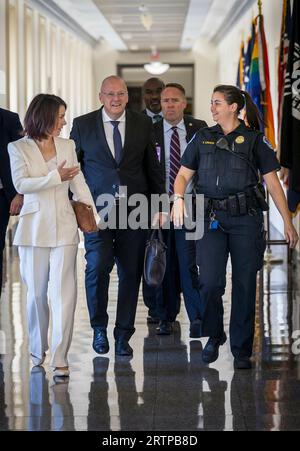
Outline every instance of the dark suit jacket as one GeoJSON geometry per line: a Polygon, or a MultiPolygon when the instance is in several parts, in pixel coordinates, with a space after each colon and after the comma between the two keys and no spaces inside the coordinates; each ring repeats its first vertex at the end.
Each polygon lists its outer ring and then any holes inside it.
{"type": "Polygon", "coordinates": [[[12,181],[10,164],[9,155],[7,150],[7,146],[10,142],[15,141],[21,138],[22,126],[20,122],[18,114],[0,108],[0,176],[4,190],[5,195],[9,204],[15,195],[17,194],[12,181]]]}
{"type": "MultiPolygon", "coordinates": [[[[165,163],[165,151],[164,136],[164,132],[163,121],[158,121],[160,122],[154,124],[154,128],[156,143],[156,147],[160,147],[160,163],[162,170],[164,178],[165,179],[166,172],[165,163]]],[[[197,131],[204,127],[208,127],[205,121],[195,119],[191,116],[185,115],[184,118],[184,122],[186,129],[187,133],[186,138],[187,144],[191,140],[197,131]]]]}
{"type": "Polygon", "coordinates": [[[95,201],[100,194],[107,193],[114,195],[120,186],[127,186],[127,196],[137,193],[142,193],[148,195],[152,193],[165,193],[165,186],[155,148],[155,143],[152,122],[146,115],[128,110],[126,112],[125,140],[122,159],[119,166],[113,157],[107,142],[103,124],[101,109],[74,119],[72,131],[70,137],[76,142],[76,149],[82,170],[95,201]]]}

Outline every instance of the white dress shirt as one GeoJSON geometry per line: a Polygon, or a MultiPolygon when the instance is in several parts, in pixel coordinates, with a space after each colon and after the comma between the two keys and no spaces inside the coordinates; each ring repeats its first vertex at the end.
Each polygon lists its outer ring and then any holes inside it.
{"type": "Polygon", "coordinates": [[[153,113],[153,112],[146,108],[147,117],[148,115],[152,120],[153,123],[154,121],[154,116],[161,116],[162,120],[163,119],[163,115],[162,112],[157,113],[153,113]]]}
{"type": "MultiPolygon", "coordinates": [[[[109,147],[114,158],[115,158],[115,152],[113,138],[113,134],[114,128],[110,121],[114,121],[114,119],[112,119],[108,116],[103,107],[102,112],[102,117],[104,128],[106,139],[109,147]]],[[[119,122],[118,128],[121,135],[122,145],[122,147],[124,147],[125,137],[125,126],[126,114],[124,110],[123,114],[116,120],[119,122]]]]}
{"type": "Polygon", "coordinates": [[[4,188],[3,187],[3,185],[0,177],[0,189],[4,188]]]}

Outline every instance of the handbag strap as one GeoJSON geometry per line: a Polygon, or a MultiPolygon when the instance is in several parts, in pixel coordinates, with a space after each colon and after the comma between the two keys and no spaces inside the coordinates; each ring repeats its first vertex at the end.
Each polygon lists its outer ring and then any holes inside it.
{"type": "Polygon", "coordinates": [[[164,242],[163,238],[162,229],[160,228],[156,229],[151,230],[150,241],[156,239],[157,239],[162,242],[164,242]]]}

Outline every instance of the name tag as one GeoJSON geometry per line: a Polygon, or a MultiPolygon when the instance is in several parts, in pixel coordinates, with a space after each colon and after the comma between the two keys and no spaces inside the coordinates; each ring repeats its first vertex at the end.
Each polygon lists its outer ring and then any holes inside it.
{"type": "Polygon", "coordinates": [[[207,145],[212,145],[217,144],[215,142],[211,141],[203,141],[202,144],[207,145]]]}

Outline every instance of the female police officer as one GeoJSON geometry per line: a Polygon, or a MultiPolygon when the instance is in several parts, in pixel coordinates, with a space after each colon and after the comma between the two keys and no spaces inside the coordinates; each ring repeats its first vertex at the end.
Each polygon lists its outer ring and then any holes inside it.
{"type": "Polygon", "coordinates": [[[239,369],[251,368],[250,358],[252,353],[255,314],[256,280],[257,271],[262,268],[265,242],[262,211],[266,206],[258,177],[258,172],[263,175],[268,189],[284,221],[285,236],[291,248],[295,246],[298,240],[297,233],[293,226],[284,194],[276,173],[280,168],[271,145],[259,130],[259,113],[249,94],[233,86],[221,85],[215,88],[212,96],[211,111],[217,126],[201,129],[189,144],[181,161],[182,166],[175,181],[174,206],[172,214],[175,226],[183,225],[184,203],[183,197],[187,183],[197,171],[197,192],[205,195],[205,222],[203,238],[197,242],[197,261],[200,271],[200,285],[203,320],[203,336],[210,336],[202,354],[202,360],[207,363],[213,362],[218,358],[219,348],[226,340],[223,324],[223,311],[222,296],[225,292],[227,259],[230,252],[232,267],[232,300],[230,324],[230,334],[231,350],[234,357],[234,368],[239,369]],[[240,112],[245,107],[248,125],[238,119],[240,112]]]}

